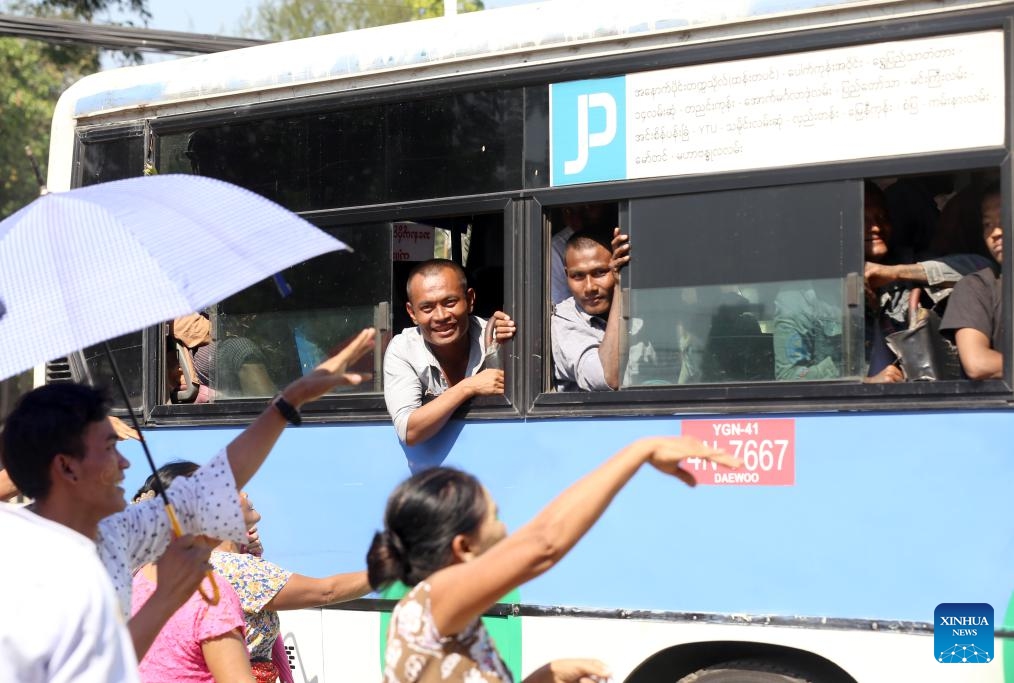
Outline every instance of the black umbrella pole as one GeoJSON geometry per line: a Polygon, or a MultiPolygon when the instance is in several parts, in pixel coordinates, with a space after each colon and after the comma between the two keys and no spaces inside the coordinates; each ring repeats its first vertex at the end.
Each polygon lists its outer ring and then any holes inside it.
{"type": "MultiPolygon", "coordinates": [[[[161,481],[138,419],[132,407],[128,393],[108,341],[104,341],[103,346],[108,359],[118,388],[129,415],[131,423],[138,435],[138,438],[153,474],[153,486],[155,491],[162,499],[165,505],[171,509],[171,505],[161,481]]],[[[178,531],[178,522],[174,519],[174,526],[178,531]]],[[[176,516],[171,513],[172,518],[176,516]]]]}
{"type": "MultiPolygon", "coordinates": [[[[128,393],[108,341],[103,341],[103,347],[108,359],[121,396],[127,409],[132,424],[137,434],[149,465],[153,474],[153,488],[162,499],[175,537],[182,537],[182,528],[179,522],[174,509],[159,478],[157,468],[153,460],[138,419],[130,402],[128,393]]],[[[198,591],[206,602],[213,606],[218,604],[220,597],[218,585],[209,569],[206,573],[212,587],[211,596],[204,591],[203,585],[198,585],[198,591]]]]}

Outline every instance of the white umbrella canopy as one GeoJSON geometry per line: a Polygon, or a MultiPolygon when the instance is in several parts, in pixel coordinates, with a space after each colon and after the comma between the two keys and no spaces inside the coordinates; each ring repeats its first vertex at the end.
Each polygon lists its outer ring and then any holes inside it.
{"type": "Polygon", "coordinates": [[[349,247],[286,209],[254,193],[222,181],[199,176],[156,175],[111,182],[43,196],[0,223],[0,381],[55,357],[206,307],[284,269],[324,253],[349,247]]]}

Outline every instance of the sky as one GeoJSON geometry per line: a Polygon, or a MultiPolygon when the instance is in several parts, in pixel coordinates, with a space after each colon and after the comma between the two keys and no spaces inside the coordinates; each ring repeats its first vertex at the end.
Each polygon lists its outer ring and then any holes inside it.
{"type": "MultiPolygon", "coordinates": [[[[259,0],[148,0],[149,9],[153,17],[149,24],[149,28],[167,30],[226,35],[234,35],[244,13],[258,4],[259,0]]],[[[529,3],[535,0],[485,0],[486,9],[529,3]]]]}

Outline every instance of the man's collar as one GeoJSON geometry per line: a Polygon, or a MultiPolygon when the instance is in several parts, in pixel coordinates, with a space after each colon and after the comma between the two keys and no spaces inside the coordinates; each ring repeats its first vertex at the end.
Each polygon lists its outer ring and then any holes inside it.
{"type": "Polygon", "coordinates": [[[590,324],[593,320],[605,323],[608,319],[604,316],[596,315],[586,312],[578,302],[576,298],[572,296],[573,304],[574,308],[577,313],[585,322],[590,324]]]}

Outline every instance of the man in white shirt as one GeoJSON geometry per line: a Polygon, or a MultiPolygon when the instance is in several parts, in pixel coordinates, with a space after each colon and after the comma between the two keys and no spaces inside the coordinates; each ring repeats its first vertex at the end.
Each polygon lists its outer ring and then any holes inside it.
{"type": "Polygon", "coordinates": [[[107,574],[97,556],[94,542],[69,528],[12,505],[0,504],[0,535],[8,552],[0,564],[0,601],[5,615],[0,621],[0,661],[4,672],[3,679],[23,683],[133,683],[138,681],[137,658],[107,574]]]}
{"type": "MultiPolygon", "coordinates": [[[[98,554],[111,578],[125,619],[130,614],[132,570],[157,559],[167,550],[176,570],[165,573],[174,580],[159,582],[159,589],[128,622],[135,651],[142,658],[169,617],[192,595],[208,566],[209,548],[188,535],[171,542],[172,532],[161,500],[150,500],[127,508],[121,483],[129,462],[116,450],[117,434],[108,418],[108,401],[101,391],[79,384],[52,384],[36,389],[22,397],[5,422],[0,458],[15,486],[34,500],[32,512],[75,531],[98,544],[98,554]]],[[[340,384],[358,384],[363,378],[345,371],[373,347],[375,330],[367,328],[335,356],[286,387],[248,428],[191,478],[181,478],[167,491],[185,534],[200,534],[241,543],[246,541],[246,531],[237,495],[264,461],[288,421],[299,424],[298,408],[340,384]]]]}

